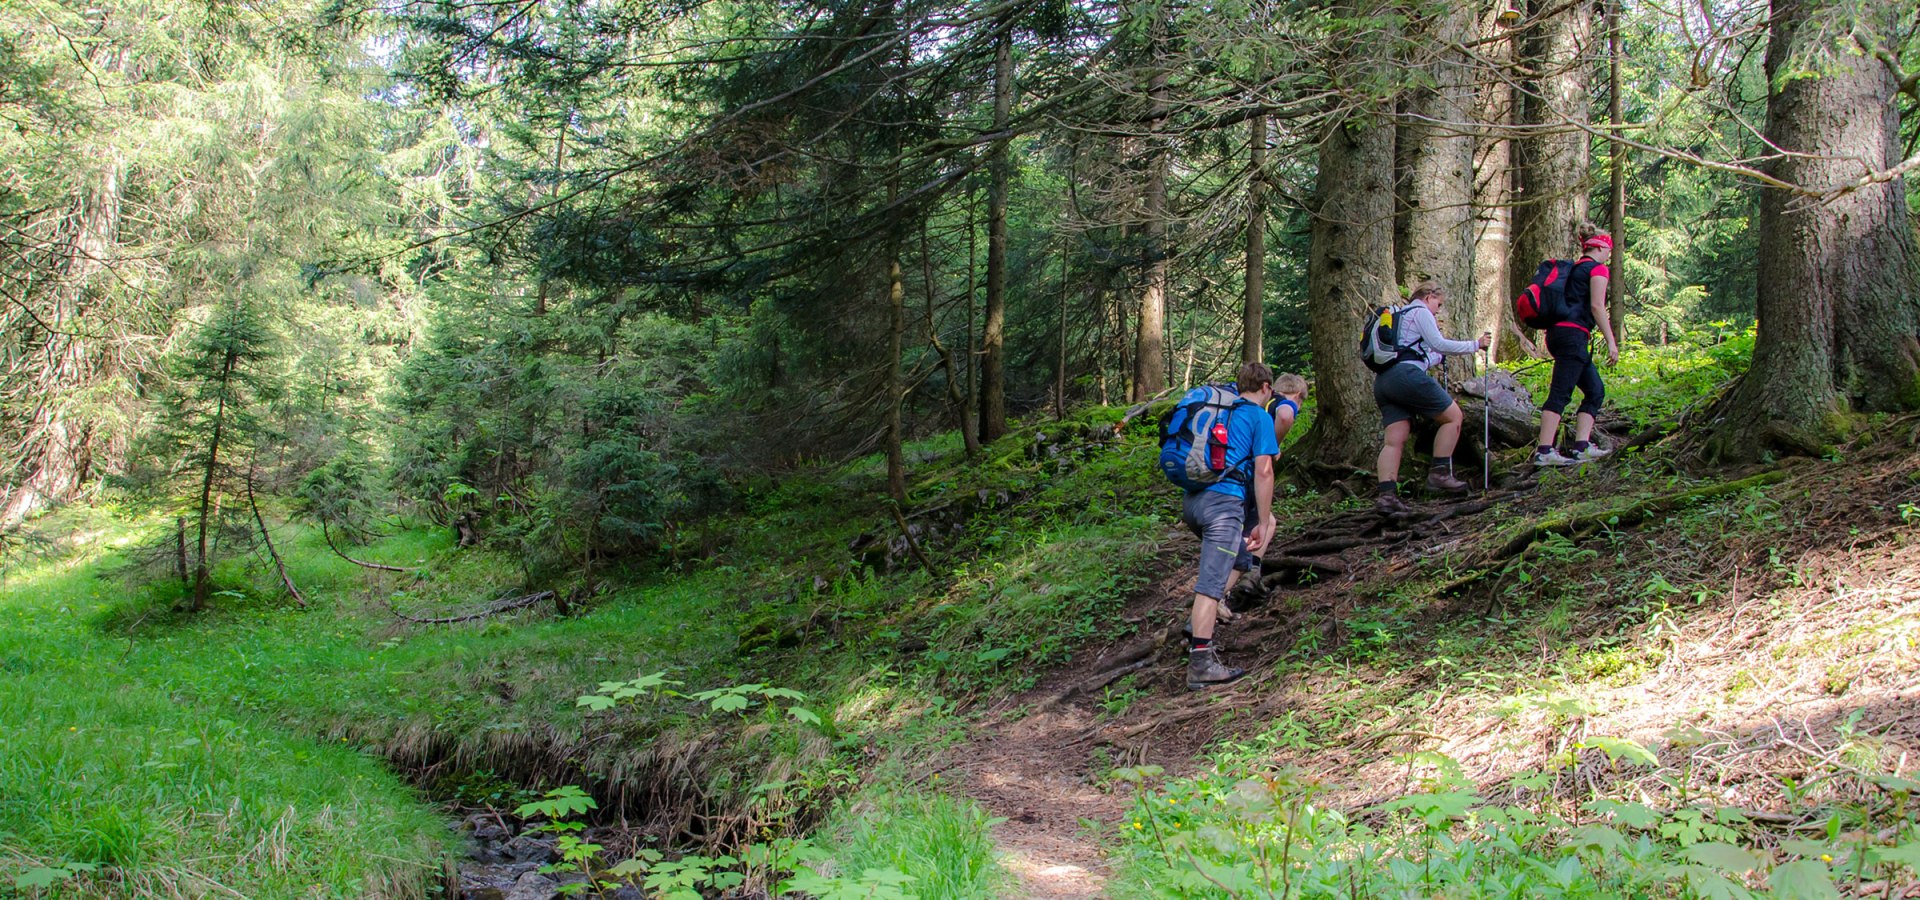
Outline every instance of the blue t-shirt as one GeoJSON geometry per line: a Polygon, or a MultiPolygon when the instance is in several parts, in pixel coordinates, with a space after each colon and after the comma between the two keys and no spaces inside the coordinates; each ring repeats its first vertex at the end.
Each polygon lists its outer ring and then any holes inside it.
{"type": "Polygon", "coordinates": [[[1273,418],[1257,404],[1244,400],[1234,406],[1228,419],[1228,431],[1227,466],[1245,474],[1245,481],[1223,479],[1205,489],[1244,499],[1248,496],[1246,487],[1253,481],[1253,458],[1260,456],[1277,456],[1279,451],[1274,434],[1275,427],[1273,418]]]}

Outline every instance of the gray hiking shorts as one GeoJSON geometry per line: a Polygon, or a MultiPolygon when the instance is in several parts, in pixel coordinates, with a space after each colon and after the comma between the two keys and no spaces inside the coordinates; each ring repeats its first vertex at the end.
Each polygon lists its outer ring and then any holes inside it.
{"type": "Polygon", "coordinates": [[[1374,384],[1374,397],[1381,411],[1383,427],[1419,417],[1430,418],[1437,417],[1453,404],[1453,400],[1443,387],[1425,370],[1411,363],[1400,363],[1377,375],[1374,384]]]}
{"type": "Polygon", "coordinates": [[[1245,499],[1216,491],[1188,493],[1183,501],[1182,520],[1201,540],[1201,552],[1195,589],[1196,593],[1218,600],[1225,595],[1229,575],[1244,545],[1242,528],[1245,506],[1245,499]]]}

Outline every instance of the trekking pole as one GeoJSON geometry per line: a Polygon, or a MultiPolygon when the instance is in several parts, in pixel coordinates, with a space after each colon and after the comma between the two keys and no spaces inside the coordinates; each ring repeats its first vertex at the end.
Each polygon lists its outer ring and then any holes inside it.
{"type": "Polygon", "coordinates": [[[1490,351],[1486,348],[1482,348],[1483,409],[1483,490],[1491,490],[1490,473],[1491,448],[1490,443],[1491,391],[1492,387],[1491,374],[1490,351]]]}

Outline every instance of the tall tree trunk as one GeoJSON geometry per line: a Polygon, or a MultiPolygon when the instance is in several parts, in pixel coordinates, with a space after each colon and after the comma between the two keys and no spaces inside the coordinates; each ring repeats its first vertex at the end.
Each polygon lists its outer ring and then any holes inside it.
{"type": "Polygon", "coordinates": [[[1591,177],[1587,134],[1570,124],[1589,122],[1588,99],[1589,66],[1585,53],[1590,46],[1593,0],[1575,0],[1569,5],[1559,0],[1532,0],[1530,14],[1554,13],[1535,23],[1523,37],[1519,64],[1531,89],[1521,91],[1520,120],[1528,135],[1514,142],[1519,180],[1515,218],[1516,233],[1508,284],[1509,296],[1517,294],[1532,276],[1540,260],[1572,257],[1579,247],[1578,226],[1588,218],[1591,177]]]}
{"type": "Polygon", "coordinates": [[[889,323],[888,372],[887,376],[888,396],[885,443],[889,493],[903,508],[906,502],[906,483],[902,428],[902,409],[905,393],[902,359],[905,324],[903,276],[897,240],[889,240],[888,285],[889,323]]]}
{"type": "MultiPolygon", "coordinates": [[[[1610,194],[1608,227],[1615,246],[1609,267],[1611,274],[1608,291],[1609,315],[1614,333],[1620,341],[1625,342],[1625,317],[1627,300],[1630,295],[1627,264],[1625,175],[1632,162],[1631,150],[1623,143],[1616,141],[1609,144],[1610,194]]],[[[1623,137],[1624,122],[1622,69],[1624,52],[1620,18],[1621,0],[1603,0],[1606,4],[1606,24],[1609,53],[1609,132],[1616,137],[1623,137]]]]}
{"type": "MultiPolygon", "coordinates": [[[[73,203],[71,218],[74,224],[59,282],[49,292],[51,306],[36,315],[49,328],[33,355],[40,363],[23,395],[34,405],[18,440],[13,484],[0,485],[0,528],[15,524],[46,506],[71,500],[78,494],[89,472],[95,430],[77,407],[89,388],[101,378],[98,341],[85,333],[93,329],[85,320],[91,292],[115,251],[121,214],[122,164],[117,157],[107,161],[73,203]]],[[[34,332],[46,330],[33,323],[34,332]]]]}
{"type": "MultiPolygon", "coordinates": [[[[1772,176],[1820,193],[1855,184],[1858,189],[1820,199],[1769,189],[1762,194],[1759,215],[1758,335],[1752,365],[1732,396],[1707,449],[1722,458],[1753,458],[1766,451],[1813,452],[1845,428],[1845,411],[1920,409],[1920,253],[1909,217],[1902,178],[1858,185],[1863,176],[1888,170],[1898,162],[1898,114],[1893,102],[1897,85],[1887,67],[1870,54],[1828,54],[1847,8],[1814,0],[1774,0],[1765,68],[1774,91],[1768,98],[1766,137],[1783,153],[1768,165],[1772,176]],[[1786,74],[1803,67],[1818,73],[1817,78],[1786,74]]],[[[1898,26],[1889,8],[1863,18],[1855,35],[1889,43],[1898,26]]]]}
{"type": "Polygon", "coordinates": [[[1168,373],[1165,351],[1166,293],[1170,269],[1166,242],[1167,222],[1167,185],[1172,155],[1162,132],[1167,111],[1168,75],[1163,64],[1160,41],[1157,37],[1154,48],[1153,71],[1149,83],[1149,133],[1146,144],[1147,168],[1143,210],[1146,265],[1140,285],[1140,309],[1135,342],[1133,400],[1139,403],[1160,393],[1166,388],[1168,373]]]}
{"type": "MultiPolygon", "coordinates": [[[[1474,218],[1473,297],[1475,333],[1490,331],[1496,336],[1489,353],[1495,361],[1522,355],[1517,328],[1511,323],[1509,263],[1513,218],[1513,158],[1511,138],[1500,131],[1514,122],[1514,90],[1505,79],[1485,79],[1476,90],[1474,119],[1488,128],[1477,137],[1474,162],[1473,214],[1474,218]]],[[[1505,5],[1496,4],[1483,9],[1479,27],[1484,55],[1491,66],[1504,66],[1512,62],[1514,41],[1496,18],[1505,5]]]]}
{"type": "Polygon", "coordinates": [[[1248,213],[1246,243],[1246,267],[1242,330],[1242,360],[1246,362],[1259,361],[1263,358],[1266,205],[1265,184],[1267,149],[1267,121],[1265,115],[1255,115],[1250,122],[1250,171],[1248,189],[1248,213]]]}
{"type": "Polygon", "coordinates": [[[1440,324],[1450,336],[1471,333],[1477,313],[1471,291],[1473,244],[1474,137],[1469,126],[1474,98],[1468,62],[1460,48],[1471,41],[1475,25],[1472,5],[1461,3],[1443,11],[1423,23],[1423,33],[1411,43],[1428,55],[1418,61],[1424,83],[1409,94],[1400,139],[1405,142],[1402,153],[1409,167],[1406,180],[1406,233],[1399,270],[1406,288],[1430,279],[1439,284],[1448,298],[1440,324]]]}
{"type": "Polygon", "coordinates": [[[1321,143],[1308,273],[1309,285],[1310,346],[1315,366],[1318,404],[1310,431],[1301,440],[1300,453],[1304,459],[1342,467],[1368,467],[1379,442],[1379,417],[1372,399],[1372,378],[1357,356],[1357,338],[1374,306],[1399,298],[1390,276],[1393,270],[1394,127],[1382,116],[1355,111],[1333,124],[1321,143]]]}
{"type": "MultiPolygon", "coordinates": [[[[982,347],[981,441],[990,443],[1007,433],[1004,364],[1004,326],[1007,272],[1007,206],[1011,169],[1007,137],[994,141],[990,158],[987,297],[982,347]]],[[[994,76],[994,128],[1003,135],[1010,123],[1013,85],[1011,54],[1012,35],[1010,27],[996,41],[994,76]]]]}

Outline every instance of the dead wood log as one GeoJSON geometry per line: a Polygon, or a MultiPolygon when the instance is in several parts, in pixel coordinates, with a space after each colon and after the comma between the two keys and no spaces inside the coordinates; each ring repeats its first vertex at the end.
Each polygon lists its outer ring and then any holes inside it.
{"type": "Polygon", "coordinates": [[[1503,449],[1533,446],[1537,438],[1539,423],[1539,409],[1526,389],[1521,386],[1509,370],[1496,369],[1486,374],[1463,381],[1456,387],[1455,398],[1465,417],[1461,432],[1463,441],[1479,448],[1482,436],[1489,432],[1493,447],[1503,449]]]}
{"type": "Polygon", "coordinates": [[[391,613],[401,620],[416,624],[450,624],[471,621],[530,606],[542,601],[556,597],[555,593],[549,590],[497,602],[484,609],[473,613],[456,616],[431,618],[419,618],[408,615],[399,611],[390,598],[385,601],[391,613]]]}
{"type": "Polygon", "coordinates": [[[325,518],[321,518],[320,523],[325,541],[331,550],[342,559],[359,566],[370,569],[397,572],[404,572],[408,570],[400,567],[369,562],[357,559],[348,555],[336,546],[330,535],[329,524],[325,518]]]}
{"type": "Polygon", "coordinates": [[[1522,530],[1502,546],[1492,557],[1496,560],[1507,558],[1524,551],[1535,542],[1554,534],[1568,535],[1605,526],[1634,524],[1648,518],[1698,501],[1740,492],[1749,488],[1780,482],[1786,478],[1787,473],[1776,469],[1746,478],[1642,500],[1592,513],[1566,516],[1540,521],[1522,530]]]}

